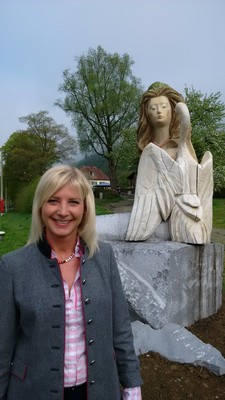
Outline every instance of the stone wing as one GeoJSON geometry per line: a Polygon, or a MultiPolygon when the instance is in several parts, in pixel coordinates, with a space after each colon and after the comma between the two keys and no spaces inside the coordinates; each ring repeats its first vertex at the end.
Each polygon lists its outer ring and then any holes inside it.
{"type": "Polygon", "coordinates": [[[175,203],[175,195],[182,192],[183,175],[182,170],[179,165],[168,155],[166,151],[151,143],[145,147],[140,158],[138,170],[137,179],[134,202],[126,236],[126,241],[145,241],[152,235],[162,220],[167,220],[175,203]]]}

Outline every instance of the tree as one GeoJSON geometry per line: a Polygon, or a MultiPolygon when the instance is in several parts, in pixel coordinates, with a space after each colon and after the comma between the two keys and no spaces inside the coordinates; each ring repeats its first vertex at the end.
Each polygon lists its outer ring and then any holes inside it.
{"type": "Polygon", "coordinates": [[[57,125],[55,121],[49,116],[47,111],[41,111],[36,114],[30,114],[24,117],[19,118],[20,122],[26,123],[28,126],[26,130],[14,132],[3,147],[4,165],[4,179],[7,184],[8,195],[12,201],[15,201],[18,192],[26,185],[42,175],[47,169],[55,163],[63,161],[73,152],[75,154],[76,142],[69,134],[67,128],[62,125],[57,125]]]}
{"type": "Polygon", "coordinates": [[[9,197],[14,203],[18,192],[24,185],[32,180],[37,170],[35,164],[38,157],[33,144],[27,132],[16,132],[11,135],[6,143],[3,147],[4,169],[4,179],[7,186],[7,191],[9,197]]]}
{"type": "Polygon", "coordinates": [[[220,92],[210,94],[209,96],[205,95],[200,91],[196,91],[194,88],[189,89],[185,86],[185,100],[189,109],[191,118],[192,128],[192,142],[199,160],[201,159],[205,151],[210,150],[213,156],[214,172],[214,187],[215,191],[219,191],[225,187],[225,160],[224,156],[225,152],[225,126],[224,122],[225,112],[225,104],[220,100],[221,96],[220,92]]]}
{"type": "Polygon", "coordinates": [[[129,176],[133,173],[137,172],[140,155],[140,152],[137,145],[137,136],[136,127],[132,127],[126,131],[125,134],[124,141],[123,150],[120,155],[118,165],[118,170],[119,186],[126,187],[131,183],[128,180],[128,176],[129,176]]]}
{"type": "Polygon", "coordinates": [[[32,138],[33,141],[36,145],[39,151],[39,164],[41,168],[41,174],[46,171],[46,169],[52,165],[53,163],[69,159],[69,158],[77,153],[77,148],[76,141],[69,133],[67,128],[62,124],[57,124],[54,119],[49,116],[47,111],[41,111],[35,114],[33,113],[21,118],[20,116],[19,121],[28,125],[26,130],[32,138]]]}
{"type": "Polygon", "coordinates": [[[58,89],[66,95],[64,100],[58,99],[56,104],[70,116],[76,128],[81,152],[86,153],[93,151],[107,160],[109,167],[109,172],[112,188],[115,189],[117,185],[117,167],[123,148],[128,130],[136,124],[138,116],[138,110],[140,99],[142,92],[140,81],[132,75],[131,69],[133,62],[127,53],[120,57],[118,53],[111,54],[107,53],[100,45],[96,50],[90,48],[87,54],[75,59],[77,62],[77,69],[73,74],[68,70],[63,71],[63,82],[58,89]]]}
{"type": "Polygon", "coordinates": [[[83,166],[94,166],[98,168],[103,171],[106,175],[109,175],[108,164],[106,159],[96,153],[92,153],[85,156],[79,161],[74,165],[79,168],[83,166]]]}

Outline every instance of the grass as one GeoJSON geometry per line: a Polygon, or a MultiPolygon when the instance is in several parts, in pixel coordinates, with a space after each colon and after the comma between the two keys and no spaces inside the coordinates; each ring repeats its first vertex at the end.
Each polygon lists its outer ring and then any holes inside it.
{"type": "MultiPolygon", "coordinates": [[[[95,199],[96,211],[96,215],[102,215],[112,213],[109,209],[109,204],[109,200],[105,199],[95,199]]],[[[111,200],[110,200],[111,203],[113,201],[111,200]]]]}
{"type": "MultiPolygon", "coordinates": [[[[26,243],[28,237],[30,226],[31,217],[29,214],[25,214],[13,212],[10,212],[0,217],[0,230],[5,231],[5,236],[4,240],[0,241],[0,256],[10,251],[22,246],[26,243]]],[[[223,235],[217,234],[215,237],[217,242],[225,244],[225,199],[214,199],[213,204],[213,227],[219,229],[224,230],[223,235]]],[[[110,213],[109,207],[109,203],[113,202],[118,201],[118,198],[109,200],[105,199],[96,199],[96,214],[99,215],[110,213]]]]}
{"type": "Polygon", "coordinates": [[[213,227],[216,228],[225,230],[225,199],[213,199],[213,227]]]}
{"type": "Polygon", "coordinates": [[[26,243],[29,233],[31,217],[29,214],[26,214],[10,212],[5,214],[0,217],[0,230],[5,231],[5,235],[4,240],[0,241],[0,256],[10,251],[22,246],[26,243]]]}
{"type": "MultiPolygon", "coordinates": [[[[30,228],[31,218],[31,214],[27,214],[12,212],[10,212],[0,216],[0,231],[5,231],[5,235],[4,240],[0,241],[0,256],[6,253],[22,246],[26,244],[28,237],[30,228]]],[[[96,199],[96,214],[99,215],[111,213],[107,207],[110,202],[105,199],[96,199]]]]}

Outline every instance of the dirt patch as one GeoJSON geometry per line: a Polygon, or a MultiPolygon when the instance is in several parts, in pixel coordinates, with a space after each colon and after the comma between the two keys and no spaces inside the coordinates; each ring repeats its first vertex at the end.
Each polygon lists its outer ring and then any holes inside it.
{"type": "MultiPolygon", "coordinates": [[[[200,367],[196,367],[190,364],[183,364],[171,362],[155,353],[150,352],[139,356],[144,384],[142,388],[142,396],[143,400],[183,400],[187,399],[198,400],[203,400],[225,399],[225,375],[217,376],[205,368],[200,367]]],[[[223,299],[222,306],[218,312],[211,317],[200,320],[190,327],[188,329],[205,343],[209,343],[222,353],[225,358],[225,294],[223,294],[223,299]]]]}
{"type": "Polygon", "coordinates": [[[131,212],[133,204],[133,198],[130,199],[122,200],[118,202],[112,203],[110,203],[109,208],[113,213],[120,213],[127,212],[131,212]]]}

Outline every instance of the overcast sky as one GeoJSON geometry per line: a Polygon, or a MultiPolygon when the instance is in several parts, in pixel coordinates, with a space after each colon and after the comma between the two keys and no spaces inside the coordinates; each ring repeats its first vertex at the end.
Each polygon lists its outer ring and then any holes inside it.
{"type": "Polygon", "coordinates": [[[52,118],[68,127],[71,133],[75,132],[64,112],[53,104],[62,95],[57,91],[62,79],[62,72],[66,69],[75,70],[75,57],[86,53],[90,47],[96,49],[99,44],[109,53],[117,52],[121,55],[127,52],[134,62],[133,74],[140,79],[145,89],[153,82],[160,81],[167,83],[183,94],[185,86],[199,90],[206,94],[221,92],[221,100],[225,102],[225,0],[0,0],[0,146],[4,144],[14,131],[26,128],[17,118],[46,109],[52,118]]]}

